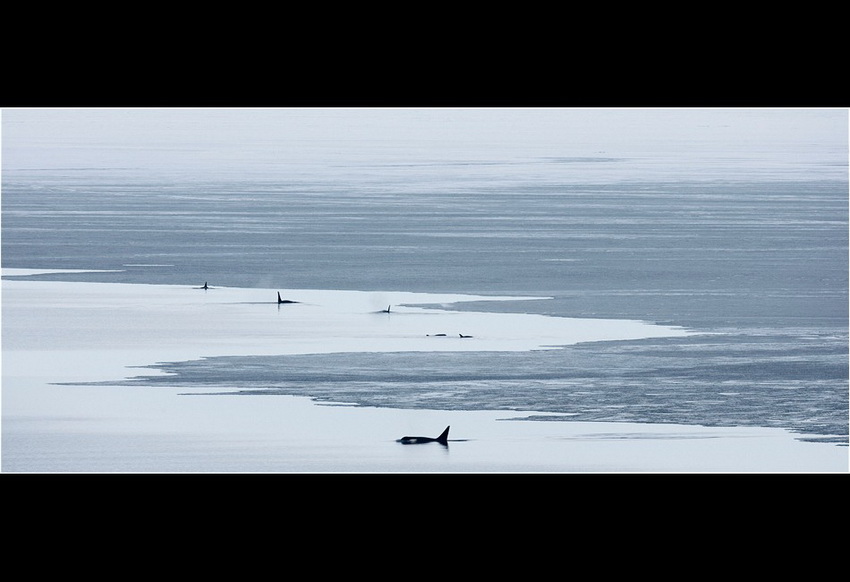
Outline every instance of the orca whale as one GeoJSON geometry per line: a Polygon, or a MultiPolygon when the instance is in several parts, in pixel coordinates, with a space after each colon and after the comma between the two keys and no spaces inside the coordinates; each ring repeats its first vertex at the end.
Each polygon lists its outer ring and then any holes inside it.
{"type": "Polygon", "coordinates": [[[432,442],[436,442],[447,446],[448,442],[448,435],[450,426],[447,426],[441,435],[435,438],[418,436],[405,436],[397,441],[403,444],[422,444],[432,442]]]}
{"type": "Polygon", "coordinates": [[[279,304],[285,304],[296,303],[296,301],[288,300],[283,300],[280,295],[280,292],[277,292],[278,305],[279,304]]]}
{"type": "Polygon", "coordinates": [[[460,338],[471,338],[474,336],[468,335],[459,334],[460,338]]]}
{"type": "Polygon", "coordinates": [[[382,310],[381,313],[390,313],[390,311],[391,305],[388,305],[388,308],[386,310],[382,310]]]}
{"type": "Polygon", "coordinates": [[[205,282],[203,286],[194,288],[197,289],[201,289],[206,290],[211,288],[213,288],[208,286],[207,282],[205,282]]]}

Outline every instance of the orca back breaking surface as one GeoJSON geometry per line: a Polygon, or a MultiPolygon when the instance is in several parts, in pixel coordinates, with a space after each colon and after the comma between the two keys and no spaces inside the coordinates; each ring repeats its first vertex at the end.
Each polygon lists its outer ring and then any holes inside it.
{"type": "Polygon", "coordinates": [[[419,436],[405,436],[397,441],[403,444],[421,444],[433,442],[437,442],[447,446],[448,442],[448,437],[450,426],[447,426],[441,435],[435,438],[419,436]]]}
{"type": "Polygon", "coordinates": [[[297,303],[296,301],[290,300],[283,300],[280,295],[280,292],[277,292],[277,303],[280,304],[284,304],[297,303]]]}

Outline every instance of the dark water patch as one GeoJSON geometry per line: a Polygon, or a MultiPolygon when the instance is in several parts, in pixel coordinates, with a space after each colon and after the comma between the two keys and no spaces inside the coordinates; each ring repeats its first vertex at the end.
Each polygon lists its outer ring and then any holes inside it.
{"type": "Polygon", "coordinates": [[[816,331],[808,329],[771,338],[727,335],[580,344],[557,350],[529,352],[399,353],[351,353],[278,356],[220,357],[150,366],[168,375],[142,376],[121,383],[129,385],[204,388],[240,395],[273,394],[308,396],[320,401],[344,402],[364,406],[458,410],[530,410],[558,414],[564,420],[691,424],[707,426],[756,426],[785,428],[802,434],[819,435],[846,444],[848,432],[848,373],[845,335],[832,333],[819,341],[811,341],[809,351],[794,338],[800,333],[811,335],[816,331]]]}
{"type": "Polygon", "coordinates": [[[848,321],[848,202],[846,182],[563,184],[506,185],[446,190],[420,183],[418,191],[394,190],[385,184],[336,184],[272,181],[173,182],[141,179],[125,181],[77,172],[72,176],[3,176],[2,233],[4,267],[71,269],[123,269],[122,273],[64,274],[63,280],[172,284],[209,280],[223,286],[436,292],[554,297],[552,302],[517,307],[568,316],[638,319],[692,326],[785,324],[787,320],[826,318],[848,321]],[[126,268],[128,264],[174,265],[170,267],[126,268]]]}

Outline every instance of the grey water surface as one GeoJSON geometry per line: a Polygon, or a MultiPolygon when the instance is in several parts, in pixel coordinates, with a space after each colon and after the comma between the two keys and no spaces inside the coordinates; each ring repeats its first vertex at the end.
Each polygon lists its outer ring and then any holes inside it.
{"type": "Polygon", "coordinates": [[[381,290],[549,297],[541,300],[456,304],[455,309],[538,313],[561,317],[626,318],[686,327],[697,333],[688,337],[580,344],[556,350],[518,353],[368,353],[289,356],[221,357],[156,365],[171,374],[143,376],[125,382],[143,389],[160,385],[223,388],[230,394],[291,394],[369,406],[472,410],[540,410],[536,420],[564,419],[780,427],[846,446],[848,431],[848,230],[847,111],[718,111],[682,113],[640,112],[482,111],[341,111],[268,112],[268,125],[257,124],[262,112],[236,114],[153,112],[159,131],[125,143],[103,131],[99,141],[82,139],[83,119],[68,124],[71,145],[48,133],[50,113],[4,112],[4,163],[2,189],[2,263],[4,267],[107,270],[111,272],[40,275],[36,279],[246,287],[381,290]],[[213,130],[243,126],[243,142],[213,130]],[[168,133],[164,119],[176,120],[183,133],[168,133]],[[826,132],[830,140],[819,140],[813,127],[826,132]]]}

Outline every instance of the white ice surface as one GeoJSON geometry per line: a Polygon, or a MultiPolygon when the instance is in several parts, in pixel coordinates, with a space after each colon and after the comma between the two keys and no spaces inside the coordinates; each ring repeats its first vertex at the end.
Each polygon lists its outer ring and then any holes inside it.
{"type": "Polygon", "coordinates": [[[186,389],[103,386],[57,386],[61,382],[115,380],[150,371],[131,367],[221,355],[299,354],[344,351],[528,350],[588,341],[679,335],[687,330],[632,321],[571,319],[527,314],[474,313],[406,306],[410,304],[446,304],[459,301],[504,298],[388,292],[281,290],[282,297],[300,302],[277,306],[275,289],[213,288],[205,291],[193,287],[2,280],[2,358],[3,470],[35,472],[350,472],[513,472],[848,471],[847,448],[831,444],[802,442],[784,430],[608,423],[512,421],[531,412],[398,410],[318,405],[304,398],[276,396],[188,395],[186,389]],[[451,445],[403,446],[394,440],[406,434],[435,435],[451,423],[451,445]],[[379,312],[392,304],[391,314],[379,312]]]}

